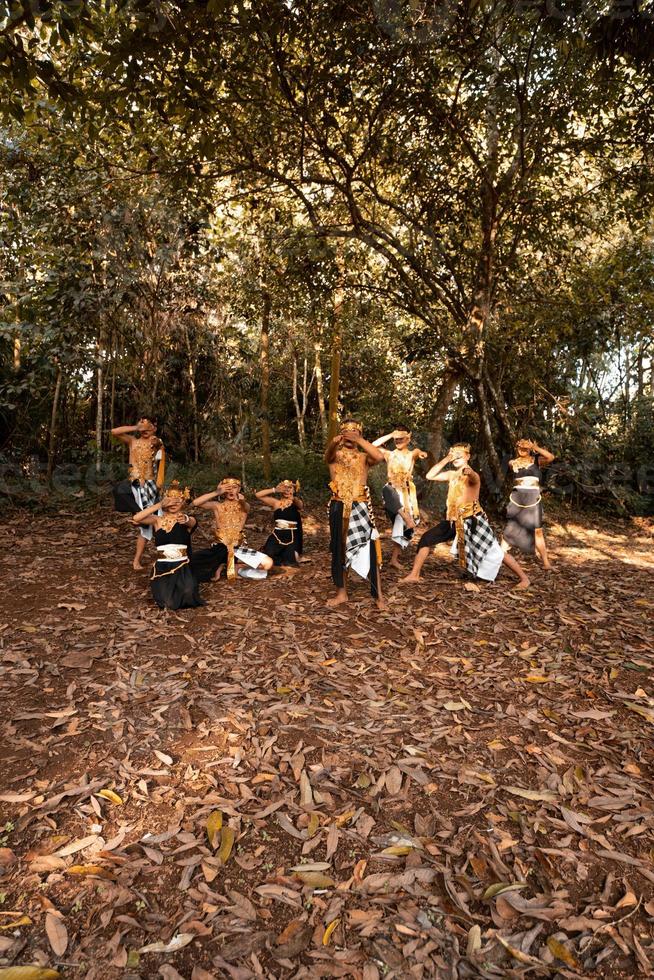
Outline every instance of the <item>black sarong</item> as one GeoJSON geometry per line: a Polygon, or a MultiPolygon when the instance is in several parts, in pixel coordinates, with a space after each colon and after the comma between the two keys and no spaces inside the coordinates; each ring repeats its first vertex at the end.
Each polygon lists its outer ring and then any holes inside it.
{"type": "Polygon", "coordinates": [[[435,547],[438,544],[451,541],[456,537],[456,529],[453,521],[442,520],[438,524],[424,532],[418,543],[418,549],[435,547]]]}
{"type": "Polygon", "coordinates": [[[161,608],[166,608],[174,610],[202,606],[207,603],[199,597],[198,584],[191,569],[191,565],[188,557],[175,562],[156,560],[151,581],[151,591],[156,604],[161,608]]]}

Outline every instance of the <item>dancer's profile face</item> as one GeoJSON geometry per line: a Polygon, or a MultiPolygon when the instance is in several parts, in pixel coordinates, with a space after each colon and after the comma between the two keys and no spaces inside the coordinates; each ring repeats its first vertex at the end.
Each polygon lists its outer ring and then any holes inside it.
{"type": "Polygon", "coordinates": [[[458,470],[464,468],[468,463],[471,456],[463,451],[458,451],[456,455],[453,457],[452,462],[453,467],[458,470]]]}
{"type": "Polygon", "coordinates": [[[180,513],[184,508],[184,500],[179,497],[167,497],[164,506],[164,511],[174,514],[180,513]]]}
{"type": "Polygon", "coordinates": [[[395,445],[397,449],[403,449],[407,447],[411,439],[411,432],[405,432],[407,433],[402,432],[397,434],[394,438],[395,445]]]}
{"type": "Polygon", "coordinates": [[[143,436],[150,437],[156,434],[156,424],[145,418],[141,420],[141,435],[143,436]]]}
{"type": "Polygon", "coordinates": [[[520,442],[516,444],[516,449],[519,456],[524,458],[530,455],[530,449],[528,444],[524,442],[520,442]]]}

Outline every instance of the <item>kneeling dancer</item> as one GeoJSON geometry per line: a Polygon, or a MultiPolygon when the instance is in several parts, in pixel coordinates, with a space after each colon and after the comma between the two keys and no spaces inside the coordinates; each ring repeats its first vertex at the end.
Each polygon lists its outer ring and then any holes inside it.
{"type": "Polygon", "coordinates": [[[175,610],[206,605],[199,595],[198,585],[191,568],[191,535],[197,525],[196,519],[185,514],[185,506],[190,496],[189,488],[182,490],[177,481],[173,481],[166,491],[162,502],[156,502],[133,516],[134,523],[154,530],[154,538],[158,556],[154,564],[150,582],[152,595],[158,606],[175,610]]]}
{"type": "Polygon", "coordinates": [[[447,541],[452,541],[451,555],[458,557],[459,566],[476,578],[486,581],[494,581],[502,564],[506,564],[518,577],[518,588],[527,588],[530,582],[521,566],[509,555],[503,552],[489,524],[485,513],[479,502],[480,477],[468,464],[471,452],[469,444],[456,444],[443,459],[432,467],[427,474],[427,479],[449,483],[447,499],[446,519],[424,533],[420,540],[412,572],[401,581],[410,582],[420,581],[421,570],[432,546],[447,541]],[[450,463],[454,466],[452,470],[443,470],[450,463]]]}
{"type": "Polygon", "coordinates": [[[327,602],[330,607],[347,602],[346,573],[351,568],[363,578],[369,578],[371,593],[380,609],[388,607],[382,595],[380,574],[381,554],[379,535],[375,527],[369,488],[367,482],[369,468],[384,460],[380,449],[363,439],[361,423],[351,420],[345,420],[339,434],[328,445],[325,456],[330,471],[332,496],[329,507],[330,545],[332,579],[337,588],[336,595],[327,602]]]}
{"type": "Polygon", "coordinates": [[[256,492],[255,496],[264,504],[273,510],[275,522],[274,528],[261,550],[272,559],[275,566],[290,567],[296,566],[302,561],[303,539],[302,513],[304,505],[302,500],[298,495],[299,483],[287,479],[282,481],[275,487],[256,492]],[[276,498],[275,493],[281,495],[276,498]]]}
{"type": "Polygon", "coordinates": [[[194,499],[192,504],[213,512],[216,542],[212,547],[195,552],[193,559],[194,572],[199,582],[219,579],[222,571],[226,566],[227,578],[232,580],[237,576],[236,561],[242,563],[247,568],[238,568],[238,575],[245,578],[266,578],[267,572],[273,565],[273,560],[267,555],[247,547],[244,535],[244,526],[250,509],[241,491],[241,482],[236,478],[227,478],[220,483],[216,490],[194,499]]]}

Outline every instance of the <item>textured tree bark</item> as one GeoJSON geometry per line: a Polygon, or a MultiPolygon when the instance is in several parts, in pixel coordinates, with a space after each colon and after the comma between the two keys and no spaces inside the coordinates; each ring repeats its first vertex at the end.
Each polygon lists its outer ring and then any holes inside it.
{"type": "Polygon", "coordinates": [[[268,291],[263,290],[263,304],[260,346],[261,396],[261,437],[264,477],[268,483],[271,479],[272,472],[271,461],[269,403],[270,372],[269,353],[269,339],[271,308],[271,297],[268,291]]]}
{"type": "Polygon", "coordinates": [[[340,375],[342,340],[342,330],[341,317],[343,298],[343,291],[340,286],[335,290],[333,313],[334,325],[332,342],[331,371],[330,379],[328,441],[336,435],[338,424],[338,402],[340,382],[340,375]]]}
{"type": "Polygon", "coordinates": [[[499,387],[494,384],[486,367],[484,367],[483,375],[485,383],[495,409],[496,415],[512,446],[516,443],[516,433],[508,413],[503,395],[499,387]]]}
{"type": "Polygon", "coordinates": [[[504,480],[501,463],[494,444],[489,409],[484,381],[480,379],[475,382],[475,393],[481,421],[484,446],[486,451],[493,479],[498,490],[502,487],[504,480]]]}
{"type": "Polygon", "coordinates": [[[47,470],[46,478],[49,485],[51,482],[54,469],[57,441],[57,428],[59,404],[62,381],[62,369],[61,364],[58,364],[57,374],[53,396],[50,425],[49,438],[47,470]]]}
{"type": "Polygon", "coordinates": [[[328,426],[324,394],[323,380],[321,360],[321,345],[320,341],[316,341],[314,345],[315,360],[314,364],[319,412],[320,424],[323,440],[327,441],[328,426]]]}
{"type": "Polygon", "coordinates": [[[97,366],[97,391],[95,439],[96,443],[96,454],[95,465],[96,473],[100,473],[102,464],[102,444],[103,428],[104,406],[104,361],[101,353],[97,366]]]}
{"type": "Polygon", "coordinates": [[[194,462],[199,463],[199,431],[198,418],[197,395],[195,376],[195,362],[188,328],[185,324],[184,333],[188,358],[188,375],[192,406],[193,451],[193,456],[194,462]]]}
{"type": "Polygon", "coordinates": [[[441,459],[443,447],[443,432],[445,420],[460,380],[458,373],[448,368],[443,378],[436,399],[430,420],[429,451],[435,462],[441,459]]]}
{"type": "Polygon", "coordinates": [[[292,394],[296,415],[296,420],[298,431],[298,437],[300,448],[304,451],[306,442],[305,427],[305,418],[307,395],[307,361],[305,356],[304,360],[304,364],[302,394],[302,406],[298,394],[298,374],[297,353],[294,349],[293,353],[292,386],[292,394]]]}

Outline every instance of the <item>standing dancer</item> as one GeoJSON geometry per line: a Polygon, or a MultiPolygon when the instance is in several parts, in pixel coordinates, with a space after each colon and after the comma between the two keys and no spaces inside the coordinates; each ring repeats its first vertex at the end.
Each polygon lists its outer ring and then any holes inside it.
{"type": "MultiPolygon", "coordinates": [[[[165,476],[165,450],[163,444],[156,434],[157,423],[146,418],[142,418],[137,425],[114,427],[110,434],[129,447],[128,480],[116,484],[113,490],[116,511],[135,514],[151,506],[159,500],[165,476]],[[155,460],[159,463],[155,480],[155,460]]],[[[140,536],[137,541],[133,565],[134,570],[143,570],[142,560],[147,540],[152,540],[153,530],[152,525],[140,525],[140,536]]]]}
{"type": "Polygon", "coordinates": [[[411,450],[409,446],[411,439],[411,432],[405,425],[398,425],[393,432],[374,441],[373,446],[380,448],[392,438],[395,442],[394,450],[381,449],[387,464],[387,482],[382,491],[386,514],[392,525],[392,549],[389,566],[401,570],[399,559],[402,549],[407,547],[413,535],[414,529],[420,522],[420,517],[413,472],[416,460],[427,458],[427,454],[418,448],[411,450]]]}
{"type": "Polygon", "coordinates": [[[191,493],[188,488],[182,489],[176,480],[166,489],[162,503],[156,502],[133,516],[133,520],[137,525],[153,528],[158,555],[153,567],[150,583],[153,597],[159,607],[173,609],[191,608],[207,604],[199,597],[198,584],[192,572],[191,560],[191,535],[197,525],[196,519],[185,514],[185,507],[191,493]]]}
{"type": "Polygon", "coordinates": [[[509,466],[514,475],[514,483],[507,507],[507,523],[504,529],[502,546],[506,552],[513,546],[528,554],[533,554],[535,550],[542,562],[544,569],[550,570],[551,566],[543,532],[543,512],[541,492],[541,470],[552,462],[555,458],[553,454],[529,440],[521,439],[516,444],[516,457],[509,462],[509,466]]]}
{"type": "Polygon", "coordinates": [[[245,546],[244,527],[250,509],[241,491],[241,482],[236,478],[227,478],[220,483],[216,490],[194,499],[192,504],[213,512],[216,542],[212,547],[195,552],[193,556],[193,570],[199,582],[220,578],[222,571],[226,566],[228,580],[232,580],[237,576],[236,560],[248,567],[237,571],[240,576],[246,578],[266,578],[268,570],[273,566],[273,558],[245,546]]]}
{"type": "Polygon", "coordinates": [[[420,572],[431,548],[438,543],[452,541],[451,555],[458,556],[459,566],[476,578],[487,581],[494,581],[503,562],[512,570],[518,579],[518,588],[526,589],[530,583],[521,566],[509,555],[502,550],[494,535],[479,501],[480,477],[468,464],[471,452],[469,444],[456,444],[443,459],[432,467],[427,474],[427,479],[449,483],[447,499],[446,519],[422,535],[411,573],[400,581],[411,583],[421,580],[420,572]],[[451,463],[454,469],[445,471],[444,467],[451,463]]]}
{"type": "Polygon", "coordinates": [[[331,481],[329,485],[332,492],[329,509],[330,543],[332,578],[337,588],[337,594],[327,601],[327,606],[336,606],[347,602],[346,573],[351,568],[363,578],[369,578],[371,591],[379,609],[388,608],[382,595],[380,571],[381,555],[379,536],[374,524],[374,517],[367,480],[369,468],[382,461],[384,457],[381,450],[363,439],[361,423],[348,419],[343,422],[339,434],[330,441],[325,453],[325,459],[329,467],[331,481]]]}
{"type": "Polygon", "coordinates": [[[261,550],[265,554],[272,558],[275,566],[292,567],[302,563],[303,539],[302,513],[304,505],[302,500],[297,494],[299,483],[287,479],[282,481],[275,487],[256,492],[255,496],[266,506],[274,510],[275,526],[261,550]],[[281,497],[273,496],[277,492],[281,497]]]}

